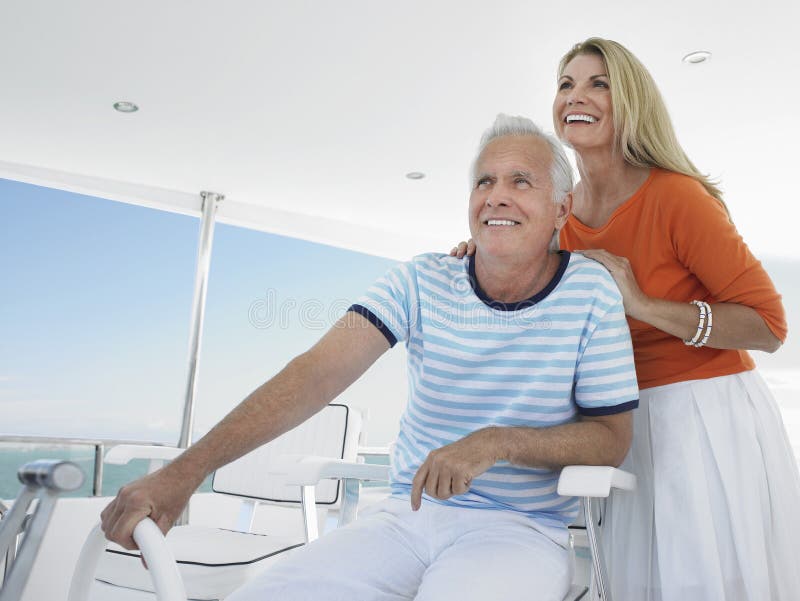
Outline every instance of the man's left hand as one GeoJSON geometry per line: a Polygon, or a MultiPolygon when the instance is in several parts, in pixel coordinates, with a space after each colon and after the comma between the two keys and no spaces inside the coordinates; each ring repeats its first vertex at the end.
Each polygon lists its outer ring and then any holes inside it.
{"type": "Polygon", "coordinates": [[[411,504],[414,511],[418,510],[421,505],[423,491],[432,497],[442,500],[467,492],[474,478],[480,475],[496,463],[499,459],[497,428],[486,428],[475,432],[455,442],[430,452],[425,461],[416,473],[412,483],[411,504]]]}

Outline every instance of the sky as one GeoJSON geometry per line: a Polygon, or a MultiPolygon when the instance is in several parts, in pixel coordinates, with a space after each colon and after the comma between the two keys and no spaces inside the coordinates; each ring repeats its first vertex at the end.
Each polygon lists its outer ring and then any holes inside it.
{"type": "MultiPolygon", "coordinates": [[[[0,434],[114,438],[177,443],[185,394],[189,328],[199,223],[196,218],[0,179],[0,434]]],[[[215,233],[199,374],[195,432],[204,433],[247,394],[316,341],[359,295],[393,264],[391,260],[218,223],[215,233]]],[[[791,332],[800,321],[800,261],[761,257],[782,295],[789,314],[790,338],[777,354],[753,353],[781,405],[787,424],[796,429],[795,447],[800,450],[800,345],[791,332]]],[[[392,440],[405,399],[404,349],[392,350],[340,399],[368,412],[366,444],[385,445],[392,440]]],[[[450,248],[456,240],[442,240],[441,252],[450,248]]]]}
{"type": "MultiPolygon", "coordinates": [[[[116,438],[177,442],[185,394],[189,329],[200,219],[0,179],[0,272],[3,281],[0,297],[0,433],[116,438]]],[[[216,225],[198,383],[196,430],[205,431],[250,391],[279,370],[290,359],[313,344],[359,295],[393,264],[391,260],[220,224],[216,225]]],[[[388,363],[402,368],[402,350],[388,363]]],[[[376,379],[386,371],[385,361],[376,367],[376,379]]]]}

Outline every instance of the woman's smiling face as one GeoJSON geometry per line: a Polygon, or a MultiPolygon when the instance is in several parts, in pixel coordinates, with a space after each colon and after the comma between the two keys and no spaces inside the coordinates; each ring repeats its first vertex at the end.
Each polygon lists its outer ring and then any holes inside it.
{"type": "Polygon", "coordinates": [[[578,151],[595,147],[611,147],[614,142],[614,129],[611,91],[606,67],[601,57],[596,54],[579,54],[568,63],[558,80],[558,86],[553,106],[553,114],[556,133],[563,142],[578,151]]]}

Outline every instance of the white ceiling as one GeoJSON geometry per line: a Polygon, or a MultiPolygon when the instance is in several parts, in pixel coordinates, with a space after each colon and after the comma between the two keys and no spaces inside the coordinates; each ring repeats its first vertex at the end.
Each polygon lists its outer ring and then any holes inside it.
{"type": "Polygon", "coordinates": [[[443,250],[466,236],[467,167],[480,134],[499,111],[529,115],[549,129],[557,59],[575,42],[594,34],[615,39],[630,47],[652,71],[666,99],[685,149],[701,169],[720,179],[736,223],[757,254],[800,257],[800,237],[794,235],[796,150],[800,129],[794,106],[799,94],[800,53],[796,39],[800,2],[787,0],[743,3],[679,0],[658,4],[641,1],[544,3],[530,1],[418,0],[399,2],[376,0],[313,1],[105,0],[4,0],[0,5],[0,177],[43,183],[181,211],[196,211],[201,189],[225,193],[219,219],[401,259],[426,250],[443,250]],[[710,62],[692,67],[681,62],[682,55],[700,49],[714,52],[710,62]],[[129,116],[111,109],[117,99],[135,101],[142,110],[129,116]],[[427,178],[414,182],[404,177],[408,171],[425,171],[427,178]]]}

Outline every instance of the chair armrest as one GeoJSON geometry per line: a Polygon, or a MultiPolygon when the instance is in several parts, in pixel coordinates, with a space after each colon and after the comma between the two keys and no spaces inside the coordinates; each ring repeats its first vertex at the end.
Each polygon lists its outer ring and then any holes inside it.
{"type": "Polygon", "coordinates": [[[310,542],[318,538],[319,533],[314,508],[316,504],[315,487],[322,479],[343,479],[344,489],[339,519],[340,526],[351,522],[356,516],[360,484],[360,480],[376,480],[383,481],[389,479],[389,466],[372,464],[359,463],[326,457],[312,456],[284,455],[275,460],[267,472],[286,476],[285,484],[301,486],[301,502],[306,542],[310,542]]]}
{"type": "Polygon", "coordinates": [[[136,445],[123,444],[112,447],[106,454],[104,458],[104,462],[110,464],[121,465],[129,463],[132,459],[144,459],[170,461],[178,457],[185,449],[164,446],[136,445]]]}
{"type": "Polygon", "coordinates": [[[348,479],[385,481],[389,479],[389,465],[383,465],[359,463],[323,457],[307,456],[297,461],[292,465],[287,467],[287,484],[305,486],[316,485],[321,479],[348,479]]]}
{"type": "Polygon", "coordinates": [[[557,490],[558,494],[564,496],[593,497],[608,497],[612,488],[631,491],[636,488],[636,477],[631,473],[609,466],[580,466],[576,465],[564,467],[559,478],[557,490]]]}
{"type": "MultiPolygon", "coordinates": [[[[141,551],[142,556],[147,563],[149,573],[153,582],[156,598],[160,601],[184,601],[188,598],[172,552],[169,548],[162,533],[152,520],[145,518],[134,528],[133,537],[141,551]]],[[[98,523],[89,534],[80,552],[68,593],[67,601],[86,601],[89,597],[98,563],[105,549],[107,541],[98,523]]]]}

